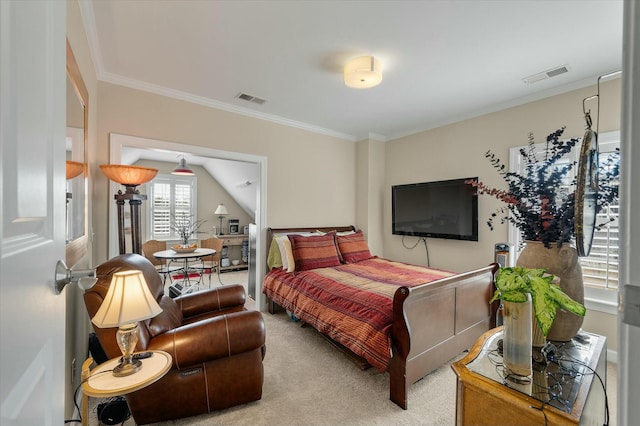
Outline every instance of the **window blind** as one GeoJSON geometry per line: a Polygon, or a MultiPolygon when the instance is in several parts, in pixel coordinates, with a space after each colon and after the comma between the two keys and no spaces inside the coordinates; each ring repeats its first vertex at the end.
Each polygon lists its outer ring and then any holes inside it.
{"type": "Polygon", "coordinates": [[[150,221],[149,231],[150,239],[165,240],[179,239],[171,227],[171,223],[174,218],[178,218],[196,217],[195,205],[196,183],[196,177],[178,177],[170,175],[158,175],[151,183],[150,197],[151,201],[150,206],[149,223],[150,221]]]}

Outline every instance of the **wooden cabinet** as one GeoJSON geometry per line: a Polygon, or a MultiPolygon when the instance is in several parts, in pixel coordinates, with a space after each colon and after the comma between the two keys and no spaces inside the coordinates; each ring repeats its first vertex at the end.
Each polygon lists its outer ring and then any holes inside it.
{"type": "Polygon", "coordinates": [[[237,260],[241,262],[237,265],[221,266],[220,271],[222,272],[232,270],[244,270],[248,268],[248,262],[243,260],[242,247],[244,244],[248,244],[248,234],[227,234],[217,236],[223,240],[223,247],[226,247],[226,252],[230,261],[237,260]]]}
{"type": "Polygon", "coordinates": [[[581,331],[580,341],[573,340],[569,342],[556,344],[556,355],[549,357],[555,360],[546,365],[534,366],[533,379],[527,383],[515,383],[505,377],[501,356],[498,350],[498,342],[502,337],[502,326],[484,333],[467,356],[451,365],[457,378],[456,425],[463,425],[600,425],[605,424],[605,390],[596,374],[602,379],[602,383],[606,385],[606,337],[581,331]]]}

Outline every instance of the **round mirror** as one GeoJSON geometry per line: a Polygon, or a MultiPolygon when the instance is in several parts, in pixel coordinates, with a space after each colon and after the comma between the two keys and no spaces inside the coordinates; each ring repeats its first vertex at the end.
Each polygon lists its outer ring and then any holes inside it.
{"type": "Polygon", "coordinates": [[[576,184],[574,225],[576,242],[576,246],[579,256],[588,256],[591,249],[596,220],[598,187],[598,153],[597,134],[589,127],[584,135],[580,154],[576,184]]]}

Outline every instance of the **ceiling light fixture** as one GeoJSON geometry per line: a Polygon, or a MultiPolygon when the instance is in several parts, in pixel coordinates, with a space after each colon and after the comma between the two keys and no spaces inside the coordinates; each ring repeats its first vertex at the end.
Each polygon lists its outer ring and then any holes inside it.
{"type": "Polygon", "coordinates": [[[171,174],[176,175],[194,176],[194,172],[188,167],[186,163],[186,159],[182,156],[178,165],[171,173],[171,174]]]}
{"type": "Polygon", "coordinates": [[[382,80],[382,67],[379,61],[372,56],[363,56],[351,60],[344,66],[344,82],[346,86],[353,88],[360,89],[371,88],[377,86],[382,80]]]}

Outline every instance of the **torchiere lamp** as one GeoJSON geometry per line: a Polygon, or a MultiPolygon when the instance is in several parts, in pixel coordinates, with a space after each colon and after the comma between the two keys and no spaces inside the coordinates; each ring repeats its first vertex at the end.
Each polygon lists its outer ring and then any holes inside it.
{"type": "Polygon", "coordinates": [[[83,172],[85,167],[84,163],[76,161],[67,160],[66,163],[66,179],[69,180],[74,178],[78,176],[83,172]]]}
{"type": "Polygon", "coordinates": [[[105,299],[92,319],[93,324],[101,328],[119,327],[115,337],[123,355],[121,362],[113,371],[113,375],[117,377],[127,376],[136,372],[142,367],[141,360],[133,359],[133,355],[138,339],[138,322],[154,317],[163,311],[157,303],[149,289],[142,271],[136,270],[130,270],[114,273],[105,299]]]}
{"type": "Polygon", "coordinates": [[[219,234],[222,235],[224,234],[222,224],[223,219],[225,215],[228,215],[228,211],[225,205],[223,204],[219,204],[216,209],[214,213],[214,214],[218,216],[220,223],[220,230],[219,234]]]}
{"type": "Polygon", "coordinates": [[[123,185],[126,189],[124,193],[120,190],[114,196],[118,210],[118,228],[119,250],[120,254],[126,253],[124,208],[125,200],[129,201],[131,216],[132,242],[132,253],[142,254],[140,208],[142,201],[147,199],[146,195],[140,194],[136,187],[153,179],[157,175],[158,169],[128,165],[109,165],[99,165],[103,173],[111,180],[123,185]]]}

